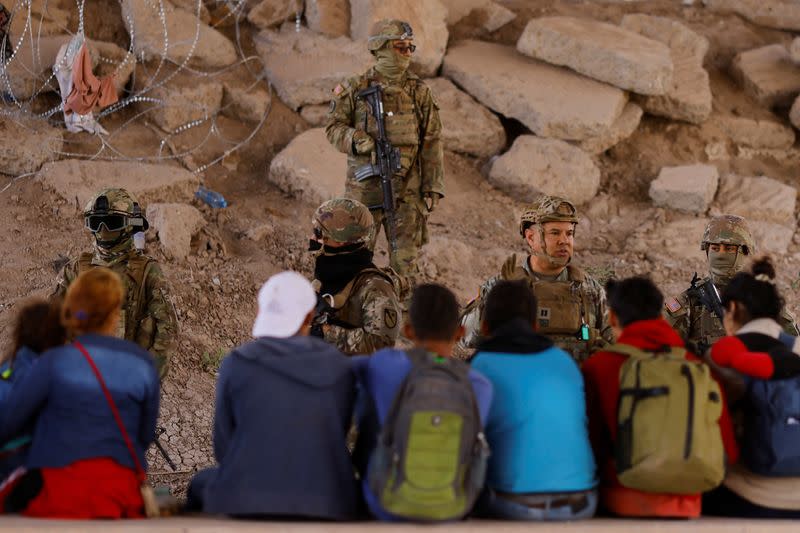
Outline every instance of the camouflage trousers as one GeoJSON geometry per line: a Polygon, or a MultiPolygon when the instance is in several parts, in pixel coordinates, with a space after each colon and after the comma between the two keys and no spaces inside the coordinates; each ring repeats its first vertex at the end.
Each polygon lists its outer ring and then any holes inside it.
{"type": "MultiPolygon", "coordinates": [[[[393,269],[408,280],[412,287],[418,284],[419,271],[417,261],[421,247],[428,242],[427,217],[426,208],[421,200],[405,199],[398,202],[395,214],[397,250],[393,252],[389,244],[390,264],[393,269]]],[[[370,210],[375,220],[373,235],[369,248],[374,249],[379,234],[382,226],[388,243],[389,241],[389,231],[388,224],[382,209],[370,210]]]]}

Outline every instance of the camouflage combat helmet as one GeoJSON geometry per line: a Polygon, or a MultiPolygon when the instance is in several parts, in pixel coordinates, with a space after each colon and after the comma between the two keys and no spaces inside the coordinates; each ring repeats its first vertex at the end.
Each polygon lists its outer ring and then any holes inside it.
{"type": "Polygon", "coordinates": [[[313,216],[314,233],[317,238],[326,238],[343,243],[352,244],[369,242],[372,236],[374,220],[368,208],[358,201],[345,198],[338,198],[327,201],[318,207],[313,216]]]}
{"type": "Polygon", "coordinates": [[[394,19],[393,20],[383,19],[375,24],[368,40],[368,47],[369,51],[373,52],[382,48],[386,42],[394,40],[414,40],[413,30],[410,25],[406,22],[394,19]]]}
{"type": "Polygon", "coordinates": [[[542,224],[548,222],[570,222],[574,224],[578,223],[577,211],[574,204],[560,197],[545,195],[539,198],[525,209],[520,218],[520,234],[524,237],[526,228],[531,225],[542,224]]]}
{"type": "Polygon", "coordinates": [[[99,230],[100,224],[105,224],[107,229],[111,231],[124,230],[131,233],[145,231],[149,228],[149,224],[143,215],[140,205],[131,193],[122,188],[106,188],[90,198],[84,208],[84,214],[86,227],[94,232],[99,230]]]}
{"type": "Polygon", "coordinates": [[[744,218],[736,215],[720,215],[711,219],[706,228],[703,235],[701,245],[701,250],[707,251],[710,244],[731,244],[741,246],[742,250],[745,255],[751,255],[755,253],[755,242],[744,218]]]}

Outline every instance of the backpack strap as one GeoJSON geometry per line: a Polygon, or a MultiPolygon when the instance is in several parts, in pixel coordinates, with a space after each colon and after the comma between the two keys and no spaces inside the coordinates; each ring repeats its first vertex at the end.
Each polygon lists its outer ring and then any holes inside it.
{"type": "Polygon", "coordinates": [[[616,343],[606,347],[601,351],[620,354],[639,359],[647,359],[657,355],[669,355],[673,357],[685,357],[686,351],[683,347],[676,347],[664,346],[660,349],[656,350],[644,350],[628,344],[620,343],[616,343]]]}
{"type": "Polygon", "coordinates": [[[791,350],[793,350],[797,338],[783,331],[780,331],[778,338],[783,344],[791,350]]]}
{"type": "Polygon", "coordinates": [[[92,262],[94,254],[90,252],[84,252],[80,254],[77,263],[78,268],[77,273],[78,275],[93,268],[92,262]]]}

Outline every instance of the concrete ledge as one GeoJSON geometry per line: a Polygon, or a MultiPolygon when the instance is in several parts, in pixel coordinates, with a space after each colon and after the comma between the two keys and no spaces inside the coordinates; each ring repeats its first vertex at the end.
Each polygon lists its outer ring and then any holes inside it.
{"type": "Polygon", "coordinates": [[[627,530],[639,533],[651,533],[697,531],[708,533],[730,533],[797,532],[797,522],[790,520],[750,520],[705,518],[690,521],[676,520],[597,519],[567,523],[555,523],[509,522],[474,520],[439,526],[425,526],[409,524],[385,524],[374,522],[331,523],[321,522],[281,522],[251,521],[198,517],[177,517],[153,520],[108,521],[87,521],[41,520],[5,516],[0,519],[0,531],[10,531],[80,533],[87,531],[110,531],[188,533],[259,532],[285,533],[290,532],[309,533],[381,530],[385,532],[394,531],[429,531],[457,530],[467,533],[494,533],[540,531],[615,533],[627,530]]]}

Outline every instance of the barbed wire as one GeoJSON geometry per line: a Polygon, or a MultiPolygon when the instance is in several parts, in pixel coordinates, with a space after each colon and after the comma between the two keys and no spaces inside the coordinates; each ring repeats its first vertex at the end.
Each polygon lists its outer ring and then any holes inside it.
{"type": "MultiPolygon", "coordinates": [[[[113,42],[124,52],[124,58],[114,58],[98,53],[94,59],[100,64],[114,65],[113,75],[118,76],[133,63],[129,80],[118,101],[94,115],[109,130],[108,134],[76,135],[64,132],[62,148],[52,150],[52,160],[67,158],[93,160],[161,163],[176,160],[185,166],[185,161],[190,155],[197,164],[191,171],[199,175],[249,143],[265,123],[272,108],[273,89],[266,78],[261,58],[244,52],[241,23],[244,19],[246,0],[227,0],[216,3],[228,11],[207,27],[216,28],[233,24],[233,47],[238,58],[233,64],[215,69],[202,69],[192,66],[205,22],[201,18],[204,6],[202,0],[194,2],[194,31],[191,38],[178,41],[169,33],[167,9],[182,9],[158,0],[147,0],[146,5],[153,11],[147,22],[158,25],[157,31],[147,27],[147,35],[161,34],[160,48],[140,46],[139,40],[143,30],[137,26],[133,11],[125,9],[124,0],[117,0],[129,39],[127,50],[113,42]],[[266,84],[266,97],[269,103],[258,121],[248,121],[249,130],[243,139],[232,139],[224,135],[218,119],[236,103],[223,101],[217,109],[209,110],[187,98],[179,99],[174,81],[185,76],[196,79],[199,85],[226,76],[234,76],[236,85],[248,93],[266,84]],[[151,154],[141,154],[141,146],[131,147],[119,140],[124,132],[136,125],[148,127],[158,139],[158,148],[151,154]],[[172,111],[175,107],[184,108],[191,119],[171,129],[153,128],[157,114],[172,111]],[[184,133],[205,127],[204,135],[188,146],[184,133]],[[188,51],[178,60],[170,55],[171,47],[188,44],[188,51]],[[212,142],[218,143],[216,149],[203,152],[212,142]],[[178,139],[184,144],[180,149],[173,148],[178,139]]],[[[93,39],[86,21],[87,0],[74,0],[70,13],[77,13],[77,28],[73,32],[57,18],[47,16],[51,9],[63,10],[63,4],[49,0],[15,0],[6,29],[17,28],[20,35],[10,35],[11,52],[6,59],[6,40],[0,44],[0,88],[5,104],[0,107],[0,118],[14,121],[20,128],[33,129],[31,122],[46,121],[53,127],[66,128],[59,114],[64,111],[63,94],[59,104],[53,105],[47,94],[54,92],[54,80],[59,69],[67,67],[67,53],[54,65],[46,65],[42,57],[41,43],[43,38],[62,36],[65,44],[77,35],[85,37],[88,45],[93,39]]],[[[16,176],[0,193],[20,178],[35,174],[28,173],[16,176]]]]}

